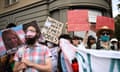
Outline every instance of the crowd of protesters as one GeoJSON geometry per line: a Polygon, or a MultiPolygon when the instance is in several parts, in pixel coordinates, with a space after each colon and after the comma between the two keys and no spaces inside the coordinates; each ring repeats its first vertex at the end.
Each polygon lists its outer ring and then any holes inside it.
{"type": "MultiPolygon", "coordinates": [[[[32,24],[36,22],[32,22],[28,28],[24,29],[25,33],[25,40],[26,38],[25,45],[21,46],[16,53],[12,54],[12,59],[10,55],[5,57],[1,57],[0,62],[0,72],[17,72],[22,70],[26,72],[40,72],[38,71],[47,72],[70,72],[66,70],[66,67],[68,66],[65,65],[64,54],[60,45],[61,42],[60,42],[57,44],[54,43],[49,41],[40,42],[40,40],[38,43],[38,40],[41,34],[39,28],[38,28],[32,24]],[[20,60],[20,54],[22,46],[24,50],[23,57],[22,55],[20,60]],[[12,65],[14,63],[16,64],[11,67],[10,65],[12,65]],[[13,55],[15,55],[14,57],[13,59],[13,55]],[[9,63],[13,62],[12,63],[12,64],[9,63]],[[9,64],[9,68],[8,66],[9,64]]],[[[102,49],[107,50],[112,50],[119,51],[120,49],[120,43],[116,37],[114,35],[114,31],[113,31],[109,28],[105,26],[106,27],[102,27],[98,32],[97,30],[96,36],[97,34],[97,39],[93,36],[92,35],[88,35],[89,31],[86,31],[84,38],[83,38],[79,36],[71,36],[67,34],[62,35],[59,37],[59,41],[62,37],[63,38],[67,40],[71,43],[71,45],[75,46],[75,48],[79,48],[94,49],[98,50],[102,49]]],[[[71,58],[72,60],[72,65],[73,72],[78,72],[78,67],[76,58],[71,58]]],[[[12,26],[11,24],[10,26],[12,26]]],[[[7,28],[9,28],[8,26],[7,28]]],[[[23,44],[22,42],[21,44],[23,44]]]]}

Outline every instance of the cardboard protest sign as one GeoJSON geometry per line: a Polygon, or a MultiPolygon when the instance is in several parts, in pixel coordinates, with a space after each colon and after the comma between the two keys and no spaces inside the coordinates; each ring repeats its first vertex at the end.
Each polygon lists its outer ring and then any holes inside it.
{"type": "Polygon", "coordinates": [[[6,53],[9,54],[13,53],[17,51],[18,46],[22,45],[24,42],[24,33],[22,29],[22,25],[18,25],[18,26],[11,28],[5,29],[0,31],[0,56],[2,56],[6,53]]]}
{"type": "Polygon", "coordinates": [[[58,44],[58,37],[61,35],[63,27],[64,24],[52,18],[48,17],[43,28],[41,32],[43,36],[45,39],[46,40],[52,42],[56,44],[58,44]]]}
{"type": "Polygon", "coordinates": [[[67,14],[68,14],[67,17],[68,17],[68,21],[66,22],[68,22],[67,27],[68,31],[85,31],[91,29],[89,28],[88,15],[88,10],[69,10],[67,14]]]}
{"type": "Polygon", "coordinates": [[[96,30],[98,30],[102,28],[103,26],[107,26],[108,27],[112,30],[114,31],[115,26],[114,25],[114,19],[109,17],[101,16],[97,16],[97,17],[96,30]]]}

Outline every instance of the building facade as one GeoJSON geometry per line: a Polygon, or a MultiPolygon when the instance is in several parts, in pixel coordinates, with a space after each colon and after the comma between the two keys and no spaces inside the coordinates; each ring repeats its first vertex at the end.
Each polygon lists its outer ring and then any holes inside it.
{"type": "Polygon", "coordinates": [[[89,22],[90,22],[92,26],[91,27],[92,30],[92,27],[94,31],[94,26],[96,22],[96,16],[105,16],[112,17],[112,9],[111,4],[112,6],[111,0],[0,0],[0,29],[4,29],[7,25],[7,24],[12,22],[13,23],[18,24],[16,25],[20,24],[24,24],[24,23],[29,21],[36,20],[38,21],[40,27],[42,27],[43,26],[45,21],[48,16],[50,16],[56,19],[57,20],[62,22],[65,23],[67,22],[67,11],[69,10],[82,9],[86,9],[90,12],[88,12],[89,18],[89,22]]]}

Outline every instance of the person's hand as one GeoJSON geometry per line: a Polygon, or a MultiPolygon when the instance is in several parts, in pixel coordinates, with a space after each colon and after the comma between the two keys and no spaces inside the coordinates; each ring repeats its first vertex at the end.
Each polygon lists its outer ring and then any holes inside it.
{"type": "Polygon", "coordinates": [[[22,59],[22,62],[28,66],[32,66],[33,63],[30,61],[26,59],[22,59]]]}
{"type": "Polygon", "coordinates": [[[20,63],[19,66],[18,70],[22,70],[28,67],[23,63],[20,63]]]}
{"type": "Polygon", "coordinates": [[[7,55],[3,56],[0,58],[1,59],[1,63],[3,63],[4,64],[7,60],[7,55]]]}

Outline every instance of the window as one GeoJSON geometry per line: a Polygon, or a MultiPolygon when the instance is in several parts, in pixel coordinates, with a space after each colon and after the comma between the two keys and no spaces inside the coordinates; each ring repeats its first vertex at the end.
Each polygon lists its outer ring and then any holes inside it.
{"type": "Polygon", "coordinates": [[[20,0],[5,0],[5,6],[13,5],[14,4],[18,2],[20,0]]]}
{"type": "Polygon", "coordinates": [[[97,16],[102,16],[102,12],[101,11],[93,10],[89,10],[88,12],[89,22],[94,23],[96,23],[96,20],[97,16]]]}

